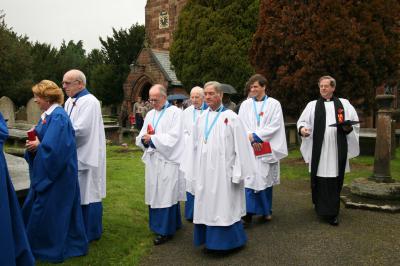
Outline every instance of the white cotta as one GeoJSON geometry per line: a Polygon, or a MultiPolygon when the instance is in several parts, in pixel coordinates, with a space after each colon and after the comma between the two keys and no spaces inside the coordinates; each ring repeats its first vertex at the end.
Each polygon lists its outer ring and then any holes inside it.
{"type": "Polygon", "coordinates": [[[259,191],[263,190],[269,187],[279,184],[280,180],[279,161],[288,155],[287,142],[286,143],[285,127],[281,105],[275,98],[268,97],[263,107],[263,101],[256,101],[255,104],[257,113],[260,114],[260,123],[258,126],[256,115],[254,108],[254,102],[253,98],[249,98],[242,103],[239,112],[239,116],[243,123],[247,135],[254,133],[263,141],[268,141],[271,146],[272,153],[265,155],[256,157],[256,175],[252,176],[247,176],[245,182],[245,187],[259,191]]]}
{"type": "Polygon", "coordinates": [[[208,108],[200,117],[193,131],[193,141],[182,163],[182,168],[190,182],[193,182],[195,197],[193,222],[196,224],[204,224],[210,226],[229,226],[239,221],[246,212],[245,206],[244,177],[252,175],[255,168],[255,161],[254,154],[248,140],[242,123],[236,114],[230,110],[223,111],[212,128],[206,142],[204,131],[208,112],[208,128],[210,128],[218,112],[212,111],[208,108]]]}
{"type": "MultiPolygon", "coordinates": [[[[338,162],[337,158],[338,154],[337,147],[337,128],[328,126],[336,123],[336,115],[333,101],[325,101],[326,120],[325,131],[317,173],[317,176],[321,177],[332,178],[338,176],[338,162]]],[[[308,103],[301,115],[297,123],[297,130],[301,127],[309,128],[311,132],[310,137],[302,137],[302,143],[300,149],[305,162],[309,164],[309,170],[311,173],[311,163],[313,140],[313,136],[312,134],[314,126],[315,109],[317,100],[315,100],[308,103]]],[[[346,136],[348,145],[348,152],[345,172],[350,172],[349,159],[353,158],[359,155],[359,124],[353,125],[353,131],[346,136]]],[[[340,98],[344,108],[345,120],[358,121],[358,116],[355,109],[348,100],[340,98]]]]}
{"type": "Polygon", "coordinates": [[[174,106],[170,106],[164,110],[158,111],[154,109],[148,112],[144,121],[143,127],[136,139],[136,145],[142,148],[144,152],[142,159],[145,164],[145,203],[152,208],[166,208],[176,204],[177,202],[186,200],[185,189],[185,180],[182,173],[179,170],[179,165],[184,143],[182,131],[182,110],[174,106]],[[155,134],[151,136],[151,140],[155,147],[145,148],[141,140],[142,136],[147,133],[147,128],[150,123],[155,130],[155,134]],[[158,121],[157,126],[154,124],[158,121]]]}
{"type": "MultiPolygon", "coordinates": [[[[192,136],[193,132],[193,128],[197,123],[198,119],[204,112],[204,110],[195,109],[193,105],[191,105],[182,112],[183,129],[184,147],[184,151],[182,154],[182,159],[180,160],[184,160],[184,157],[189,153],[188,149],[192,148],[193,146],[191,143],[193,140],[192,136]]],[[[194,195],[194,190],[190,181],[189,182],[190,178],[185,178],[186,182],[186,191],[194,195]]]]}
{"type": "Polygon", "coordinates": [[[92,94],[88,94],[77,99],[74,107],[73,103],[76,99],[68,98],[65,104],[65,109],[70,118],[74,128],[76,140],[78,161],[78,175],[82,205],[86,205],[91,203],[100,202],[106,195],[106,144],[104,126],[101,111],[100,102],[92,94]]]}

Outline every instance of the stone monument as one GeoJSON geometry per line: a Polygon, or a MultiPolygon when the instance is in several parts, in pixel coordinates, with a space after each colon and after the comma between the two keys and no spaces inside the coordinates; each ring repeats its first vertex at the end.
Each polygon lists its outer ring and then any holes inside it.
{"type": "Polygon", "coordinates": [[[0,98],[0,111],[7,122],[8,127],[13,126],[15,123],[15,106],[11,99],[5,96],[4,96],[0,98]]]}
{"type": "Polygon", "coordinates": [[[392,158],[393,132],[392,127],[395,123],[392,123],[392,112],[393,114],[392,101],[396,98],[392,95],[376,95],[376,101],[379,107],[377,118],[377,126],[374,164],[373,173],[371,177],[356,178],[350,185],[350,191],[344,190],[343,196],[341,197],[347,207],[396,212],[400,212],[400,182],[396,182],[391,176],[390,162],[392,158]]]}
{"type": "Polygon", "coordinates": [[[26,106],[27,118],[27,123],[30,124],[35,125],[38,123],[40,116],[42,113],[42,112],[36,103],[35,104],[34,98],[31,98],[28,102],[26,106]]]}

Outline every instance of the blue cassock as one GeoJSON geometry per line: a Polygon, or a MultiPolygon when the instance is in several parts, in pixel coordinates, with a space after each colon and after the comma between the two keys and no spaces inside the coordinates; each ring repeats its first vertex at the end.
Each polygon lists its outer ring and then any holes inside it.
{"type": "Polygon", "coordinates": [[[38,147],[36,153],[26,152],[25,157],[29,165],[31,184],[29,193],[23,207],[23,215],[31,248],[36,259],[53,262],[61,262],[70,257],[85,255],[88,250],[88,241],[86,236],[80,203],[80,194],[78,181],[77,156],[74,132],[71,122],[62,107],[57,107],[44,120],[40,119],[35,129],[41,143],[38,147]]]}
{"type": "Polygon", "coordinates": [[[2,114],[0,112],[0,149],[1,147],[0,156],[0,265],[8,265],[6,266],[18,265],[25,266],[34,265],[35,261],[30,248],[26,234],[25,229],[20,211],[20,207],[9,175],[5,158],[3,152],[3,145],[8,136],[8,131],[6,123],[3,118],[2,114]]]}

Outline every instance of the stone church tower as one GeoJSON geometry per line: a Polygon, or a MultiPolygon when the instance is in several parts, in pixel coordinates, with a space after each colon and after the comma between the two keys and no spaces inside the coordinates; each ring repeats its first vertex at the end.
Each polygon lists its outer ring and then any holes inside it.
{"type": "Polygon", "coordinates": [[[148,92],[151,86],[158,83],[164,85],[167,89],[169,94],[178,93],[188,94],[183,88],[181,83],[177,78],[174,70],[169,58],[169,51],[173,38],[173,33],[177,27],[179,13],[187,2],[187,0],[148,0],[145,9],[145,27],[146,37],[145,46],[139,54],[135,61],[130,66],[131,70],[124,84],[124,103],[128,110],[132,110],[132,106],[138,96],[141,96],[143,100],[148,100],[148,92]]]}
{"type": "Polygon", "coordinates": [[[150,47],[154,49],[160,50],[164,50],[168,51],[172,42],[173,32],[176,30],[177,26],[178,17],[180,12],[183,7],[187,2],[187,0],[149,0],[146,5],[145,16],[145,23],[147,40],[150,47]]]}

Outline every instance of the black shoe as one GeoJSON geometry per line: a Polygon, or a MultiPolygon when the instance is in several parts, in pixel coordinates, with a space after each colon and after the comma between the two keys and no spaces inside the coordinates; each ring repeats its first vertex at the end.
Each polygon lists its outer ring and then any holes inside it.
{"type": "Polygon", "coordinates": [[[261,217],[261,222],[263,223],[267,223],[272,221],[272,215],[265,215],[261,217]]]}
{"type": "Polygon", "coordinates": [[[173,238],[171,237],[173,236],[169,236],[157,235],[157,236],[153,241],[154,245],[159,245],[163,244],[173,238]]]}
{"type": "Polygon", "coordinates": [[[337,216],[335,216],[331,218],[329,222],[330,225],[334,226],[338,226],[339,225],[339,221],[337,216]]]}
{"type": "Polygon", "coordinates": [[[242,217],[242,221],[244,228],[245,228],[249,227],[252,222],[252,215],[250,214],[246,214],[246,215],[242,217]]]}

